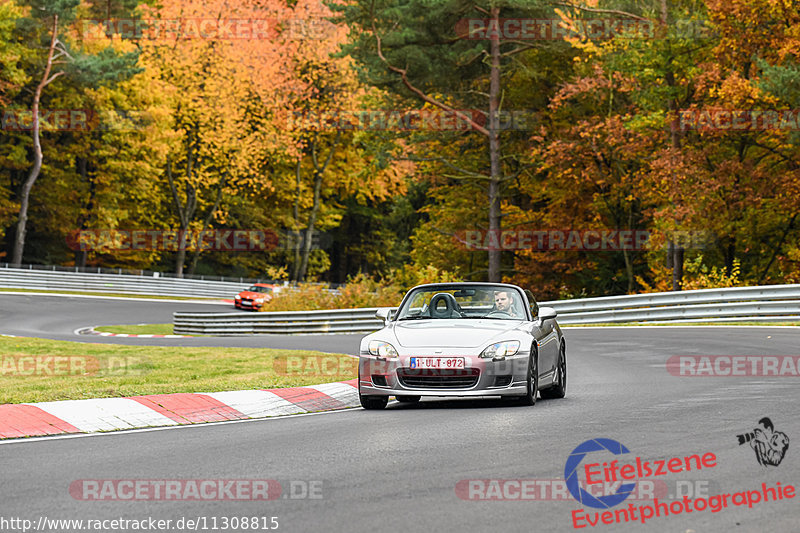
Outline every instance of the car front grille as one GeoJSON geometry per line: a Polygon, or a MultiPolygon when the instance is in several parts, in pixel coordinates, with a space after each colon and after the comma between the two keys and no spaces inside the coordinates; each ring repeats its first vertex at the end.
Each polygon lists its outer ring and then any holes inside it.
{"type": "Polygon", "coordinates": [[[478,381],[480,372],[477,368],[456,370],[452,369],[421,369],[401,368],[397,370],[397,375],[400,382],[404,387],[411,388],[450,389],[460,389],[473,387],[478,381]]]}

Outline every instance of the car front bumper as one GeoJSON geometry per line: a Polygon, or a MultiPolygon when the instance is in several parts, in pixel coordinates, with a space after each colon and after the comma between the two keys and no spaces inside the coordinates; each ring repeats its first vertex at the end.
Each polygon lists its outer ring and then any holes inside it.
{"type": "Polygon", "coordinates": [[[432,355],[428,352],[412,355],[402,355],[394,359],[380,359],[374,356],[361,354],[359,365],[359,391],[362,395],[389,396],[405,395],[414,396],[468,397],[507,395],[523,395],[527,393],[527,376],[529,353],[522,353],[497,361],[487,358],[481,358],[476,355],[462,355],[454,353],[432,355]],[[463,370],[434,369],[424,370],[411,368],[411,357],[464,357],[465,365],[463,370]]]}
{"type": "Polygon", "coordinates": [[[235,304],[238,307],[242,309],[260,309],[264,304],[249,300],[243,300],[235,304]]]}

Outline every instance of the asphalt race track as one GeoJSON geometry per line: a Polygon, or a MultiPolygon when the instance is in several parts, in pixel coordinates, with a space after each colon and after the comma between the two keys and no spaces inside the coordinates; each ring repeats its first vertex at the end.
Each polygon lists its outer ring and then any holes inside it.
{"type": "Polygon", "coordinates": [[[280,335],[214,338],[202,337],[174,339],[154,338],[114,338],[86,335],[77,336],[74,332],[78,328],[101,325],[172,323],[173,313],[178,311],[191,312],[239,312],[230,304],[209,305],[188,302],[149,300],[133,300],[121,298],[108,299],[81,297],[70,297],[39,294],[20,295],[0,293],[0,334],[84,342],[160,346],[200,346],[263,347],[293,349],[312,349],[333,353],[358,353],[358,340],[350,336],[299,336],[284,336],[280,335]]]}
{"type": "MultiPolygon", "coordinates": [[[[358,410],[234,423],[67,438],[0,443],[0,517],[28,519],[136,519],[172,520],[205,518],[207,530],[235,517],[276,517],[281,531],[304,533],[415,532],[499,532],[574,531],[572,511],[581,509],[593,518],[597,510],[543,488],[564,477],[565,461],[576,446],[591,438],[613,438],[631,451],[618,457],[602,451],[588,454],[583,463],[654,461],[714,453],[717,466],[648,478],[662,484],[661,503],[678,503],[678,488],[690,498],[773,488],[800,485],[798,444],[790,445],[779,466],[761,466],[749,444],[739,445],[736,435],[751,432],[765,416],[791,440],[800,439],[798,377],[680,377],[669,374],[664,363],[673,355],[798,355],[800,332],[797,328],[707,328],[566,329],[569,377],[566,399],[538,401],[534,407],[512,407],[493,399],[461,401],[426,400],[412,407],[393,403],[383,412],[358,410]],[[208,480],[257,479],[278,480],[283,486],[283,496],[271,501],[84,501],[70,495],[70,483],[85,480],[208,480]],[[510,501],[469,501],[469,480],[476,486],[491,487],[491,480],[532,480],[540,489],[521,501],[519,485],[502,481],[510,501]]],[[[74,339],[73,327],[105,323],[167,322],[173,310],[191,305],[48,298],[1,296],[0,333],[74,339]]],[[[727,532],[787,532],[800,530],[800,499],[734,506],[730,497],[726,508],[650,518],[647,522],[599,524],[582,531],[727,532]]],[[[308,337],[276,338],[174,339],[182,343],[287,347],[292,343],[315,343],[318,349],[355,346],[359,337],[347,336],[308,337]]],[[[629,500],[610,510],[653,504],[650,500],[629,500]]],[[[488,490],[476,490],[476,498],[492,496],[488,490]]],[[[167,344],[138,339],[125,340],[145,344],[167,344]]]]}

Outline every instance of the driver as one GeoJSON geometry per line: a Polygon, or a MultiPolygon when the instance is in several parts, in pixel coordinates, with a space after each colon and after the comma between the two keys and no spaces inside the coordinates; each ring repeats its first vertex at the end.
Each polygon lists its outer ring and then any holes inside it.
{"type": "Polygon", "coordinates": [[[515,309],[514,311],[513,300],[510,291],[497,291],[494,296],[495,306],[494,311],[498,312],[502,312],[507,314],[511,316],[517,316],[515,309]]]}

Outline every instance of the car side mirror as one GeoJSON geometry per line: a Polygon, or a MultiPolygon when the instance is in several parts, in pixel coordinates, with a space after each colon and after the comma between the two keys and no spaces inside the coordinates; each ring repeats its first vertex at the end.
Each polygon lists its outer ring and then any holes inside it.
{"type": "Polygon", "coordinates": [[[393,309],[389,308],[379,308],[376,312],[375,317],[382,320],[386,326],[391,321],[393,313],[393,309]]]}
{"type": "Polygon", "coordinates": [[[548,307],[540,307],[539,310],[538,318],[543,322],[547,320],[551,320],[557,318],[557,312],[554,308],[548,307]]]}

